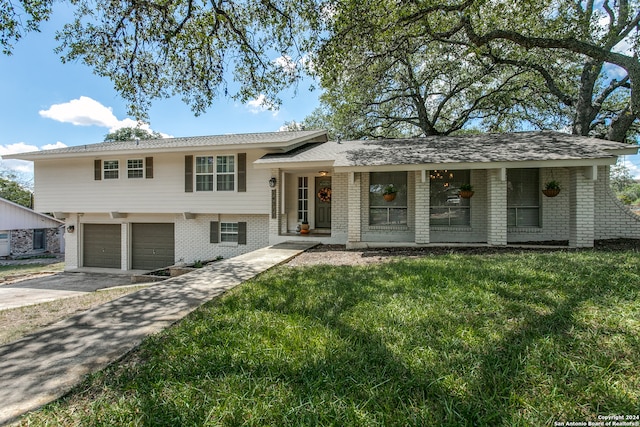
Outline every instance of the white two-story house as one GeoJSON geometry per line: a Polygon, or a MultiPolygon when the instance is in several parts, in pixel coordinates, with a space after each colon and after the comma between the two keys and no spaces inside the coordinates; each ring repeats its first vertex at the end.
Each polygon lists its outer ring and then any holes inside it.
{"type": "Polygon", "coordinates": [[[470,243],[505,245],[513,243],[553,241],[573,247],[593,247],[594,240],[623,237],[640,238],[640,219],[619,203],[609,188],[609,167],[622,155],[637,153],[638,146],[551,132],[541,132],[365,141],[328,141],[325,131],[300,131],[101,143],[6,156],[34,161],[36,208],[66,221],[66,268],[91,267],[150,270],[177,263],[233,256],[280,242],[300,239],[358,247],[393,245],[419,246],[440,243],[470,243]],[[545,182],[554,180],[561,184],[560,194],[550,198],[542,193],[545,182]],[[310,224],[311,234],[300,234],[298,230],[303,220],[310,224]],[[462,198],[460,189],[471,184],[474,194],[462,198]],[[392,199],[383,197],[384,190],[392,184],[395,189],[392,199]]]}

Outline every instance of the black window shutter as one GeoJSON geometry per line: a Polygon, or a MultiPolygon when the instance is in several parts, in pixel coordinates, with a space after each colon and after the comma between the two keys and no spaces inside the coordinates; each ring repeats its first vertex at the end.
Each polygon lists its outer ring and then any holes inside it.
{"type": "Polygon", "coordinates": [[[237,192],[246,192],[246,153],[238,153],[237,158],[238,164],[237,171],[238,181],[237,192]]]}
{"type": "Polygon", "coordinates": [[[100,160],[94,160],[94,180],[101,180],[102,178],[102,161],[100,160]]]}
{"type": "Polygon", "coordinates": [[[211,221],[213,222],[210,222],[210,243],[219,243],[219,222],[215,221],[211,221]]]}
{"type": "Polygon", "coordinates": [[[146,157],[145,160],[145,176],[148,180],[149,179],[153,178],[153,157],[146,157]]]}
{"type": "Polygon", "coordinates": [[[193,192],[193,156],[188,154],[185,158],[185,192],[193,192]]]}
{"type": "Polygon", "coordinates": [[[247,239],[247,223],[245,222],[238,222],[238,244],[241,245],[246,245],[247,239]]]}

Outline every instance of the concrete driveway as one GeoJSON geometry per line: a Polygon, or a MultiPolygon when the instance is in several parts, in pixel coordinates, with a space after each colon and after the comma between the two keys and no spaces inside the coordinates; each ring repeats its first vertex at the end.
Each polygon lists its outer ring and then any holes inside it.
{"type": "Polygon", "coordinates": [[[99,273],[75,272],[63,272],[49,276],[24,280],[12,284],[0,286],[0,310],[30,305],[71,297],[101,289],[131,284],[131,275],[122,275],[99,273]]]}

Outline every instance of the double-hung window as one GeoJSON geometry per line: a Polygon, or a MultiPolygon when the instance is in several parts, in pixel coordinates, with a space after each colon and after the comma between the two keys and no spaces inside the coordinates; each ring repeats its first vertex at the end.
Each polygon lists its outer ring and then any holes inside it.
{"type": "Polygon", "coordinates": [[[507,169],[507,176],[508,183],[507,192],[507,210],[508,215],[507,222],[509,227],[540,227],[540,202],[539,169],[533,168],[525,169],[507,169]]]}
{"type": "Polygon", "coordinates": [[[234,156],[216,156],[216,191],[234,191],[235,171],[235,165],[234,156]]]}
{"type": "Polygon", "coordinates": [[[369,206],[369,225],[407,225],[407,172],[371,172],[370,177],[369,206]],[[384,193],[392,188],[396,191],[393,194],[393,200],[384,198],[384,193]]]}
{"type": "Polygon", "coordinates": [[[201,156],[196,158],[195,172],[196,174],[196,191],[213,191],[213,184],[214,172],[213,168],[214,156],[201,156]]]}
{"type": "Polygon", "coordinates": [[[103,177],[106,181],[106,179],[119,179],[119,160],[105,160],[103,163],[103,177]]]}
{"type": "Polygon", "coordinates": [[[143,159],[128,159],[127,162],[127,178],[144,178],[144,164],[143,159]]]}
{"type": "Polygon", "coordinates": [[[452,227],[459,226],[469,226],[471,221],[470,208],[470,200],[459,196],[460,187],[461,185],[470,183],[470,170],[433,170],[430,174],[430,226],[437,226],[452,227]]]}
{"type": "Polygon", "coordinates": [[[220,222],[220,242],[238,242],[238,223],[220,222]]]}
{"type": "Polygon", "coordinates": [[[232,154],[231,156],[200,156],[196,157],[195,167],[196,183],[196,191],[214,191],[214,181],[216,191],[234,191],[235,187],[235,158],[232,154]]]}

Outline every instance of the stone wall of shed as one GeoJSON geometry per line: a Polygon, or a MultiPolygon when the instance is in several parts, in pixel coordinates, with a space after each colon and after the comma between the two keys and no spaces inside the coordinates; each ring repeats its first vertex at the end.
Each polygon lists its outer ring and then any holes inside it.
{"type": "Polygon", "coordinates": [[[41,254],[45,253],[58,254],[60,253],[60,243],[61,233],[58,228],[49,228],[45,230],[46,245],[44,249],[33,250],[33,239],[34,229],[11,230],[10,247],[11,256],[28,256],[41,254]]]}

